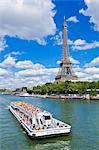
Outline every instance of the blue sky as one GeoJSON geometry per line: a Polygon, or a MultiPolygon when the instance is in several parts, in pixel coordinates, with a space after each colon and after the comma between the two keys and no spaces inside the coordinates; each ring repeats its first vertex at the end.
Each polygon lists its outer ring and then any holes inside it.
{"type": "Polygon", "coordinates": [[[73,64],[73,68],[75,72],[78,76],[79,80],[85,81],[88,80],[99,80],[99,14],[97,13],[99,8],[99,2],[96,0],[45,0],[47,1],[41,0],[15,0],[17,1],[9,0],[5,0],[0,2],[0,78],[1,82],[0,84],[0,88],[14,88],[18,87],[27,86],[31,87],[38,84],[42,84],[46,82],[50,82],[54,81],[54,79],[58,71],[59,65],[62,55],[62,24],[65,16],[67,21],[68,29],[68,42],[69,52],[70,58],[73,64]]]}

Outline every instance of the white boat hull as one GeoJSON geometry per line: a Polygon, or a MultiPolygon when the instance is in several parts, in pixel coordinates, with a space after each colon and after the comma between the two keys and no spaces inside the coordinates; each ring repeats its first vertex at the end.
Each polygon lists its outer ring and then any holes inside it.
{"type": "MultiPolygon", "coordinates": [[[[69,134],[71,131],[71,126],[67,124],[66,125],[65,123],[66,127],[59,128],[55,128],[51,129],[53,128],[48,129],[36,130],[32,130],[22,119],[15,111],[15,110],[12,109],[10,105],[9,108],[10,111],[16,118],[20,123],[21,125],[26,131],[29,136],[34,139],[39,138],[51,137],[63,135],[69,134]]],[[[62,123],[61,120],[60,122],[62,123]]]]}

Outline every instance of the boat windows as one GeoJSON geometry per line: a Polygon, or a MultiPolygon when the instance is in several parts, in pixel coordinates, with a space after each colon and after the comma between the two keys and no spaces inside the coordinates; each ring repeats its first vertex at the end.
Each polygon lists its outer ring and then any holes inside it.
{"type": "Polygon", "coordinates": [[[15,109],[13,108],[15,107],[11,106],[12,109],[15,109]]]}
{"type": "Polygon", "coordinates": [[[43,126],[43,123],[41,119],[40,120],[40,121],[43,126]]]}
{"type": "Polygon", "coordinates": [[[15,110],[20,110],[17,108],[15,108],[15,110]]]}
{"type": "Polygon", "coordinates": [[[37,120],[36,118],[37,124],[39,124],[38,118],[37,120]]]}
{"type": "Polygon", "coordinates": [[[11,108],[15,110],[20,110],[16,107],[11,106],[11,108]]]}
{"type": "Polygon", "coordinates": [[[59,123],[56,124],[59,125],[59,123]]]}
{"type": "Polygon", "coordinates": [[[50,120],[51,119],[50,116],[44,116],[45,120],[50,120]]]}
{"type": "Polygon", "coordinates": [[[30,120],[30,124],[32,124],[32,119],[30,117],[29,122],[30,120]]]}

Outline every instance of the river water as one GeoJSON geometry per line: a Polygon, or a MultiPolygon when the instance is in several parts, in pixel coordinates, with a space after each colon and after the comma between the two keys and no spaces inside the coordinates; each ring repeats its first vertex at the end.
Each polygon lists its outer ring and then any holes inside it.
{"type": "Polygon", "coordinates": [[[99,150],[99,101],[88,101],[68,100],[55,100],[51,99],[33,98],[29,98],[19,97],[8,95],[0,95],[0,150],[99,150]],[[8,106],[11,101],[25,101],[27,102],[35,105],[52,113],[56,118],[61,120],[71,125],[72,127],[72,133],[68,136],[63,136],[55,138],[46,139],[38,140],[33,140],[29,138],[18,122],[10,112],[9,113],[8,106]]]}

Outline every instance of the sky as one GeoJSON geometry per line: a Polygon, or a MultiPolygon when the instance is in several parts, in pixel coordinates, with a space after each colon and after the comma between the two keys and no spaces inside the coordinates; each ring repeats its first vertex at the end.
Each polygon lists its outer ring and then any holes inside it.
{"type": "Polygon", "coordinates": [[[37,0],[0,0],[0,88],[13,88],[13,89],[25,86],[30,87],[43,84],[47,82],[53,82],[58,72],[59,68],[59,64],[62,58],[62,26],[65,16],[68,28],[67,30],[68,34],[68,42],[69,56],[73,64],[72,65],[74,71],[77,76],[79,81],[94,81],[99,80],[99,12],[98,14],[99,6],[99,0],[37,0]]]}

